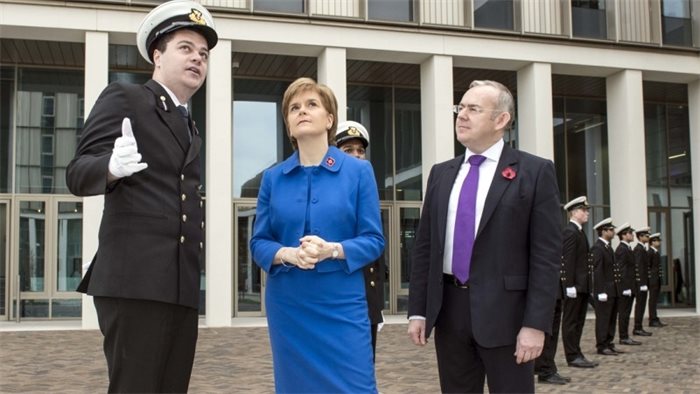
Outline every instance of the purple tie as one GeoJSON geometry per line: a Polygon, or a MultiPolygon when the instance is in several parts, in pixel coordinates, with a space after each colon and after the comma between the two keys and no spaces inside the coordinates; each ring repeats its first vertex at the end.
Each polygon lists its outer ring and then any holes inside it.
{"type": "Polygon", "coordinates": [[[470,267],[475,234],[476,210],[476,200],[479,177],[479,167],[486,158],[480,155],[471,155],[468,160],[470,165],[469,170],[460,192],[454,229],[452,270],[455,277],[462,283],[466,283],[469,278],[470,267]]]}

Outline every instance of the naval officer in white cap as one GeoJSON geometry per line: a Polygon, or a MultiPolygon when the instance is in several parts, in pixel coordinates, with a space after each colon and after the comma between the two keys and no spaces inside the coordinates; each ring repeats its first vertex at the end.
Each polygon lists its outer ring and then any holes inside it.
{"type": "Polygon", "coordinates": [[[203,203],[200,191],[200,134],[189,114],[188,101],[204,82],[207,74],[209,51],[218,43],[212,15],[200,4],[192,1],[176,0],[161,4],[146,16],[137,33],[137,46],[142,56],[155,67],[151,79],[143,85],[114,82],[102,92],[84,125],[75,157],[67,167],[67,184],[72,193],[79,196],[104,195],[104,209],[99,235],[99,247],[78,290],[93,296],[104,344],[109,376],[109,392],[187,392],[194,358],[197,335],[201,257],[204,239],[203,203]]]}

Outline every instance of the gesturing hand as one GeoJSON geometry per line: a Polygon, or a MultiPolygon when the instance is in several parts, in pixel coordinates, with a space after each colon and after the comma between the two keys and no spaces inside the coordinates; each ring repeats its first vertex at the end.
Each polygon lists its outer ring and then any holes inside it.
{"type": "Polygon", "coordinates": [[[147,163],[141,163],[141,154],[139,154],[137,144],[132,129],[130,119],[125,117],[122,123],[122,136],[116,139],[114,145],[113,152],[110,158],[108,169],[111,174],[117,178],[127,177],[148,167],[147,163]]]}

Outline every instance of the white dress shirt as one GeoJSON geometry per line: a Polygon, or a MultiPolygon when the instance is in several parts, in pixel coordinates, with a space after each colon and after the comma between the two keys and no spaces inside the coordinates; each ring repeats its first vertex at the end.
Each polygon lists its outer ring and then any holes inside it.
{"type": "Polygon", "coordinates": [[[180,103],[178,99],[174,93],[167,87],[163,84],[158,81],[155,81],[160,84],[168,94],[171,99],[177,108],[177,106],[182,106],[186,108],[189,111],[187,103],[180,103]]]}
{"type": "MultiPolygon", "coordinates": [[[[454,229],[460,193],[470,167],[468,160],[474,153],[467,148],[465,154],[465,160],[461,165],[450,194],[447,215],[445,237],[445,243],[443,257],[443,273],[452,274],[452,265],[453,247],[454,229]]],[[[479,166],[479,179],[476,198],[475,237],[478,230],[487,195],[495,173],[505,142],[501,139],[481,154],[487,159],[479,166]]]]}
{"type": "Polygon", "coordinates": [[[578,223],[578,222],[574,220],[570,220],[571,223],[575,224],[579,231],[582,231],[582,225],[578,223]]]}

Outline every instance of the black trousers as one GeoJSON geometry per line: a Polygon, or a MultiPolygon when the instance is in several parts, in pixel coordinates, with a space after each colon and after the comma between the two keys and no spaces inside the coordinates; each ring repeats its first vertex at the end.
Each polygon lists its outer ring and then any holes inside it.
{"type": "Polygon", "coordinates": [[[551,375],[558,372],[555,360],[562,315],[562,299],[556,299],[551,336],[545,333],[545,339],[542,353],[535,361],[535,365],[534,370],[537,375],[544,377],[551,375]]]}
{"type": "Polygon", "coordinates": [[[534,361],[516,365],[515,352],[515,337],[512,345],[493,348],[481,347],[473,337],[469,290],[445,283],[444,288],[442,307],[435,326],[435,342],[441,391],[445,393],[484,393],[484,379],[488,379],[489,393],[534,393],[534,361]]]}
{"type": "Polygon", "coordinates": [[[658,320],[657,307],[660,291],[660,287],[649,287],[649,322],[653,321],[658,320]]]}
{"type": "Polygon", "coordinates": [[[619,336],[620,340],[629,338],[629,323],[632,310],[632,306],[634,301],[634,293],[630,296],[623,296],[619,298],[618,310],[619,316],[618,322],[619,326],[619,336]]]}
{"type": "Polygon", "coordinates": [[[595,301],[595,307],[596,325],[595,329],[596,341],[596,347],[599,351],[613,346],[613,341],[615,333],[615,327],[618,314],[618,298],[609,296],[607,302],[602,302],[596,299],[595,301]]]}
{"type": "Polygon", "coordinates": [[[376,364],[376,348],[378,329],[378,324],[372,324],[370,325],[373,355],[373,360],[376,364]]]}
{"type": "Polygon", "coordinates": [[[647,301],[648,291],[638,291],[636,295],[636,299],[634,321],[634,330],[643,330],[643,322],[647,301]]]}
{"type": "Polygon", "coordinates": [[[588,293],[578,293],[576,298],[565,298],[563,301],[562,338],[567,362],[570,362],[579,357],[584,357],[581,350],[580,345],[584,325],[586,320],[586,316],[590,297],[588,293]]]}
{"type": "Polygon", "coordinates": [[[100,329],[104,336],[104,351],[108,367],[109,381],[109,392],[187,393],[194,357],[197,337],[198,311],[189,307],[153,301],[103,297],[95,297],[94,301],[97,312],[100,329]]]}

